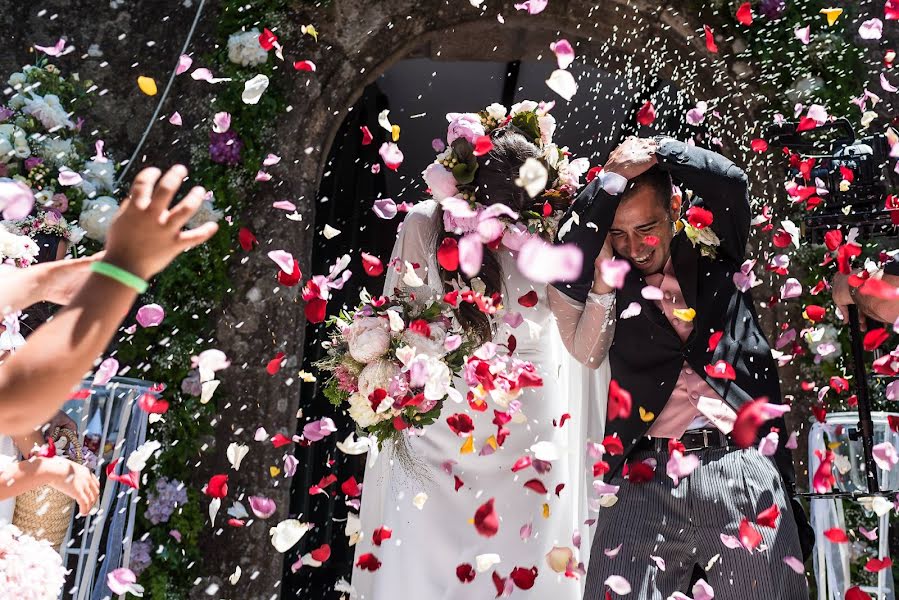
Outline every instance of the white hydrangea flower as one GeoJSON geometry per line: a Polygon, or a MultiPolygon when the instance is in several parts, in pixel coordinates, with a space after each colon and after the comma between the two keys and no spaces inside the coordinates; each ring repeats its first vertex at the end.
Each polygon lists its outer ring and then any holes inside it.
{"type": "Polygon", "coordinates": [[[264,64],[268,59],[268,53],[259,45],[259,39],[260,31],[255,28],[248,31],[244,31],[236,32],[228,37],[228,57],[231,62],[245,67],[264,64]]]}
{"type": "Polygon", "coordinates": [[[38,151],[39,155],[49,163],[55,166],[71,166],[70,161],[78,156],[74,149],[72,140],[68,140],[55,137],[53,138],[46,138],[38,151]]]}
{"type": "Polygon", "coordinates": [[[91,160],[85,162],[84,167],[81,174],[85,183],[82,184],[82,188],[89,196],[93,193],[97,193],[112,192],[114,185],[114,165],[110,160],[103,161],[91,160]]]}
{"type": "Polygon", "coordinates": [[[102,196],[85,202],[78,221],[79,225],[84,229],[86,236],[96,241],[105,242],[106,236],[111,222],[119,207],[118,203],[114,198],[107,196],[102,196]]]}

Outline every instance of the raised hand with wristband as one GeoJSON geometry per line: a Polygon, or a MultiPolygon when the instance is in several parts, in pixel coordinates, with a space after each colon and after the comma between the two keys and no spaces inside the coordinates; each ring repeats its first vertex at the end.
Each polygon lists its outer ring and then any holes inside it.
{"type": "MultiPolygon", "coordinates": [[[[184,231],[184,226],[199,208],[206,193],[202,187],[193,187],[181,201],[171,206],[174,197],[189,172],[184,166],[176,165],[163,174],[156,168],[143,169],[135,179],[130,193],[113,219],[108,233],[105,252],[100,260],[85,261],[91,273],[65,308],[33,334],[25,346],[0,366],[0,434],[15,435],[27,433],[53,415],[109,343],[138,294],[146,290],[148,280],[163,269],[182,252],[203,243],[216,233],[218,225],[210,222],[184,231]]],[[[14,304],[0,292],[0,307],[14,304]]],[[[19,277],[28,277],[26,268],[19,277]]]]}

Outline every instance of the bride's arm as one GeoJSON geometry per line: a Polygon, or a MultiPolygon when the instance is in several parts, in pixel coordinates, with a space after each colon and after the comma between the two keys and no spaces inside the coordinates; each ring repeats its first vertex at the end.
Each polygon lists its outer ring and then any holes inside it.
{"type": "Polygon", "coordinates": [[[391,297],[397,288],[417,293],[441,292],[436,260],[436,238],[438,227],[436,220],[439,212],[435,201],[426,201],[415,205],[407,214],[400,227],[387,270],[383,294],[391,297]]]}
{"type": "Polygon", "coordinates": [[[550,308],[556,318],[560,336],[566,348],[575,359],[591,368],[598,369],[607,356],[614,336],[616,315],[615,308],[615,290],[603,281],[601,275],[601,264],[604,259],[612,258],[612,248],[607,238],[594,264],[594,281],[585,303],[580,303],[552,286],[546,286],[550,308]]]}

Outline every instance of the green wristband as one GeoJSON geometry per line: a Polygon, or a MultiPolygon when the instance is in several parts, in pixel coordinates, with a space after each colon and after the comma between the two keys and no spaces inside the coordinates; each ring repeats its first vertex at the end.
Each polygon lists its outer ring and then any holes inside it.
{"type": "Polygon", "coordinates": [[[100,261],[96,261],[91,264],[91,271],[108,277],[122,284],[135,290],[139,294],[145,293],[149,286],[148,282],[133,274],[112,264],[100,261]]]}

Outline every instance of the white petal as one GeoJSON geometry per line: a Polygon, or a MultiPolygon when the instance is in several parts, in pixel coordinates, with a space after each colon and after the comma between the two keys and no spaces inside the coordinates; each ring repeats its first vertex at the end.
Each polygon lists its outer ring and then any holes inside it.
{"type": "Polygon", "coordinates": [[[568,101],[572,99],[577,90],[577,84],[573,76],[569,71],[561,69],[556,69],[546,81],[548,87],[562,97],[568,101]]]}
{"type": "Polygon", "coordinates": [[[287,519],[270,529],[271,540],[274,547],[278,552],[284,553],[291,549],[305,534],[310,529],[310,525],[299,521],[295,519],[287,519]]]}
{"type": "Polygon", "coordinates": [[[242,461],[249,451],[249,447],[246,445],[233,442],[227,447],[226,454],[227,458],[232,468],[239,470],[242,461]]]}

